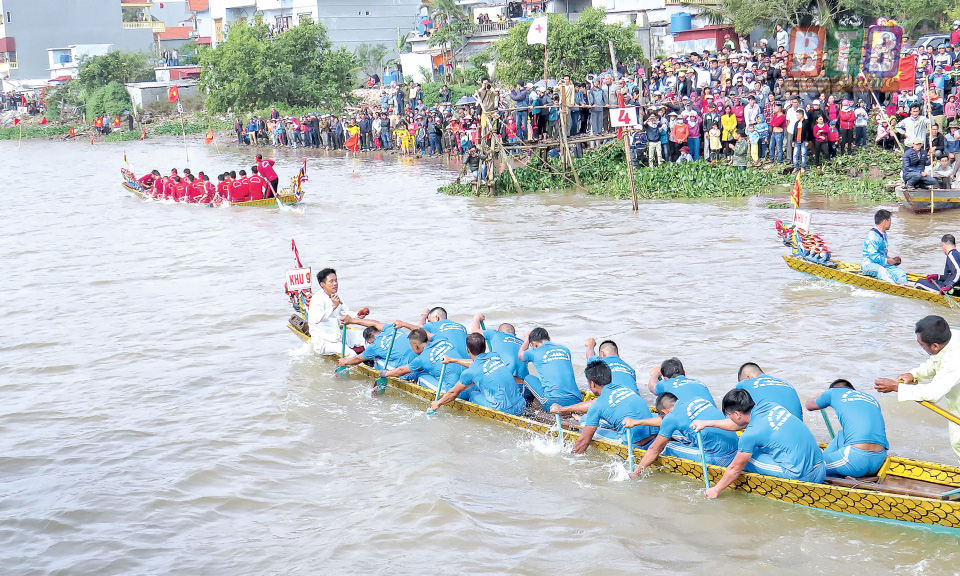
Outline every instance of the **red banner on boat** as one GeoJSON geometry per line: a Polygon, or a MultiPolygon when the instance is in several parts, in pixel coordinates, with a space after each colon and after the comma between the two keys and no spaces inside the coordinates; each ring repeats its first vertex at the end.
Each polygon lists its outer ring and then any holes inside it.
{"type": "Polygon", "coordinates": [[[168,99],[170,103],[176,103],[179,99],[179,95],[178,86],[171,86],[168,90],[168,99]]]}

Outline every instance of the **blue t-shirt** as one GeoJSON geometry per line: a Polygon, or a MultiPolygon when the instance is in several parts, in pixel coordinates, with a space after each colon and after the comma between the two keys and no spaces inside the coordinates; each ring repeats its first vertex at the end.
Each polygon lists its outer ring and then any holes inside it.
{"type": "Polygon", "coordinates": [[[823,454],[812,433],[803,422],[795,417],[784,407],[771,402],[757,402],[750,415],[750,422],[740,438],[738,452],[757,454],[767,454],[784,469],[796,477],[802,477],[812,472],[816,465],[823,462],[823,454]]]}
{"type": "Polygon", "coordinates": [[[764,374],[758,377],[740,381],[735,388],[748,391],[755,404],[764,401],[778,404],[788,409],[791,413],[802,421],[803,417],[803,408],[798,393],[789,383],[768,375],[764,374]]]}
{"type": "Polygon", "coordinates": [[[681,376],[662,380],[655,385],[655,392],[658,396],[666,392],[669,392],[677,396],[678,400],[686,401],[696,398],[702,398],[709,401],[716,408],[716,404],[709,390],[703,383],[698,380],[681,376]]]}
{"type": "Polygon", "coordinates": [[[465,359],[469,358],[466,345],[467,330],[463,325],[446,319],[434,322],[430,322],[422,326],[423,329],[433,336],[431,339],[437,338],[447,340],[454,344],[457,352],[450,357],[465,359]]]}
{"type": "Polygon", "coordinates": [[[572,358],[569,349],[564,346],[556,344],[550,341],[545,341],[542,345],[536,348],[528,348],[523,355],[523,360],[534,364],[545,392],[548,398],[560,398],[570,396],[582,396],[581,392],[577,386],[572,364],[572,358]]]}
{"type": "Polygon", "coordinates": [[[885,424],[880,405],[876,399],[870,395],[862,392],[846,388],[834,388],[824,391],[816,400],[817,406],[821,408],[832,406],[838,417],[842,428],[839,432],[843,436],[842,445],[846,446],[851,444],[866,443],[874,443],[890,448],[885,431],[885,424]]]}
{"type": "Polygon", "coordinates": [[[514,375],[523,379],[527,378],[528,372],[527,365],[519,360],[519,351],[523,344],[523,340],[512,334],[490,329],[483,330],[483,335],[489,344],[492,351],[498,353],[505,362],[510,365],[514,375]]]}
{"type": "MultiPolygon", "coordinates": [[[[697,433],[689,427],[694,420],[723,420],[727,417],[706,399],[697,397],[689,400],[678,400],[673,410],[662,419],[659,435],[688,445],[697,446],[697,433]]],[[[736,452],[738,447],[738,435],[734,432],[713,427],[708,427],[701,431],[705,452],[713,454],[732,454],[736,452]]]]}
{"type": "Polygon", "coordinates": [[[474,384],[485,394],[495,409],[513,412],[518,407],[522,408],[525,404],[521,386],[515,381],[511,367],[500,355],[495,352],[479,354],[474,360],[472,365],[461,373],[459,379],[460,383],[466,385],[474,384]]]}
{"type": "MultiPolygon", "coordinates": [[[[456,357],[454,344],[444,339],[431,339],[424,348],[423,352],[407,365],[412,371],[425,373],[439,380],[443,366],[442,361],[443,356],[456,357]]],[[[464,368],[460,364],[452,363],[446,365],[443,382],[439,388],[445,391],[450,389],[457,383],[464,368]]]]}
{"type": "Polygon", "coordinates": [[[587,365],[595,361],[599,360],[607,364],[611,371],[612,375],[611,385],[626,387],[639,395],[639,392],[636,381],[636,371],[618,356],[609,356],[603,357],[595,355],[587,359],[587,365]]]}
{"type": "MultiPolygon", "coordinates": [[[[361,356],[366,360],[372,360],[383,362],[389,349],[395,328],[391,325],[386,325],[381,333],[377,335],[374,341],[366,347],[361,356]]],[[[417,356],[410,347],[408,336],[402,329],[397,335],[393,343],[393,348],[390,354],[389,368],[395,368],[409,364],[417,356]]]]}
{"type": "Polygon", "coordinates": [[[627,388],[617,386],[607,385],[602,388],[600,396],[593,402],[587,412],[581,419],[580,423],[585,426],[600,426],[601,420],[611,425],[621,436],[622,441],[625,437],[623,422],[624,417],[636,419],[648,418],[651,416],[649,407],[646,403],[638,394],[627,388]]]}

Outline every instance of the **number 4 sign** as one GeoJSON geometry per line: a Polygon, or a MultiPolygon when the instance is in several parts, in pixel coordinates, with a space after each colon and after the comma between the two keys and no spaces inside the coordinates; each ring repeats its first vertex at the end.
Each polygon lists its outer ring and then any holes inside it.
{"type": "Polygon", "coordinates": [[[611,126],[614,127],[622,127],[635,126],[639,124],[636,108],[631,107],[629,108],[616,108],[610,110],[611,126]]]}

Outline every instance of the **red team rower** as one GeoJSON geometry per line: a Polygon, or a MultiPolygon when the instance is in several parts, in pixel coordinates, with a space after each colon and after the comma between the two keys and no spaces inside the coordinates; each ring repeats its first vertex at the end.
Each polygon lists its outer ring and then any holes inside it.
{"type": "Polygon", "coordinates": [[[173,200],[177,202],[206,204],[224,201],[235,203],[273,198],[279,182],[277,175],[273,168],[274,160],[262,159],[262,155],[256,154],[256,166],[251,167],[251,175],[247,175],[246,171],[241,170],[239,179],[236,172],[226,172],[218,176],[216,185],[201,171],[196,177],[186,168],[182,177],[178,173],[177,169],[172,169],[169,176],[163,177],[159,171],[155,170],[137,180],[143,191],[148,193],[155,199],[173,200]]]}

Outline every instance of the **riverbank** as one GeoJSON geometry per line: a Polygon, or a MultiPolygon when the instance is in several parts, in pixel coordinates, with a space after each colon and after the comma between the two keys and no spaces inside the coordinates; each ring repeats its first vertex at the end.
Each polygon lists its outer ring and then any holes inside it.
{"type": "MultiPolygon", "coordinates": [[[[770,164],[739,170],[722,162],[712,163],[701,161],[686,163],[668,163],[655,168],[641,167],[634,170],[635,185],[639,199],[720,198],[754,196],[784,187],[788,193],[796,178],[791,166],[770,164]]],[[[875,147],[859,148],[852,154],[838,157],[832,162],[820,167],[810,166],[801,177],[803,191],[830,196],[846,196],[879,201],[896,200],[890,181],[899,178],[900,156],[897,152],[887,152],[875,147]]],[[[574,162],[584,193],[623,199],[632,198],[624,152],[620,143],[614,142],[588,152],[574,162]]],[[[514,173],[524,194],[576,187],[571,175],[563,170],[559,158],[552,158],[546,162],[535,156],[523,165],[514,168],[514,173]]],[[[486,187],[476,191],[471,184],[454,182],[440,187],[438,191],[450,195],[468,195],[486,194],[486,187]]],[[[516,195],[516,189],[508,172],[501,172],[496,179],[495,195],[516,195]]]]}

